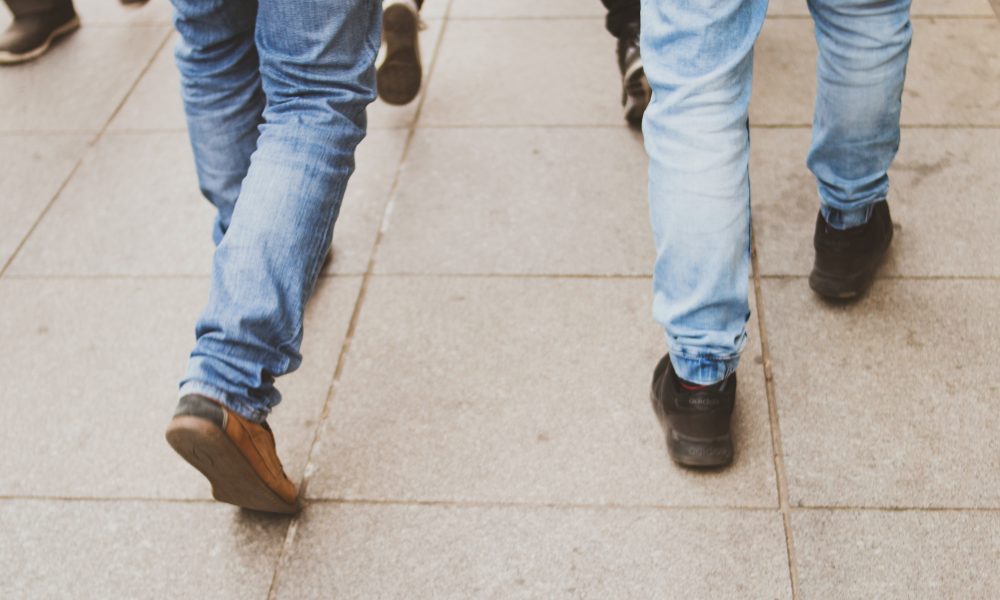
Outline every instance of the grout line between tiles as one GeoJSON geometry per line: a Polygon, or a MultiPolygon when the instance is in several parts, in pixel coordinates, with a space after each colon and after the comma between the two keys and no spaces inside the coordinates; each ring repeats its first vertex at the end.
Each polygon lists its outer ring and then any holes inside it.
{"type": "MultiPolygon", "coordinates": [[[[323,428],[328,418],[331,404],[344,369],[345,362],[355,335],[370,281],[373,276],[377,253],[385,231],[385,224],[391,211],[401,177],[403,166],[407,160],[427,96],[427,92],[434,75],[449,21],[449,16],[453,0],[448,0],[441,21],[441,30],[437,37],[427,75],[423,83],[416,109],[413,116],[393,178],[383,215],[383,219],[370,251],[366,269],[361,282],[349,324],[337,361],[336,367],[321,410],[306,457],[305,465],[299,487],[299,496],[305,498],[313,470],[313,456],[319,444],[323,428]]],[[[278,585],[283,567],[290,558],[301,518],[301,512],[292,517],[276,562],[267,596],[268,600],[274,600],[277,596],[278,585]]]]}
{"type": "Polygon", "coordinates": [[[139,83],[151,67],[156,57],[166,43],[170,36],[169,30],[164,33],[163,38],[126,91],[122,98],[97,134],[86,146],[67,176],[42,210],[3,265],[0,265],[0,278],[4,277],[9,268],[46,215],[79,170],[90,149],[98,144],[110,125],[134,91],[139,83]]]}
{"type": "Polygon", "coordinates": [[[753,282],[761,350],[763,358],[763,366],[772,444],[773,457],[779,502],[779,510],[781,514],[785,536],[788,570],[793,600],[801,598],[799,585],[795,552],[786,472],[784,462],[779,418],[774,390],[772,365],[765,316],[758,256],[755,237],[751,219],[751,256],[753,271],[753,282]]]}
{"type": "MultiPolygon", "coordinates": [[[[734,505],[660,504],[631,504],[607,503],[446,500],[324,497],[306,498],[305,505],[409,506],[414,507],[470,508],[498,509],[509,508],[533,509],[580,510],[656,511],[679,512],[691,511],[781,513],[772,506],[734,505]]],[[[227,508],[212,498],[164,498],[140,496],[75,496],[0,494],[0,502],[120,503],[198,505],[227,508]]],[[[1000,507],[924,506],[806,505],[789,507],[790,512],[856,512],[879,513],[939,513],[1000,514],[1000,507]]]]}

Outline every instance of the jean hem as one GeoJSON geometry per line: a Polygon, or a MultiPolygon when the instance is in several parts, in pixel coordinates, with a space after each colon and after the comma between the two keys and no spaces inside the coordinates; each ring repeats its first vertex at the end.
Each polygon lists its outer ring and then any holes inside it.
{"type": "Polygon", "coordinates": [[[740,358],[739,354],[724,356],[703,354],[693,356],[671,351],[670,358],[677,376],[686,381],[698,385],[710,385],[720,382],[736,371],[740,358]]]}
{"type": "Polygon", "coordinates": [[[186,381],[179,386],[179,398],[192,393],[204,396],[223,404],[229,410],[254,423],[262,423],[266,421],[269,411],[257,409],[248,406],[246,400],[228,392],[216,386],[200,381],[186,381]]]}

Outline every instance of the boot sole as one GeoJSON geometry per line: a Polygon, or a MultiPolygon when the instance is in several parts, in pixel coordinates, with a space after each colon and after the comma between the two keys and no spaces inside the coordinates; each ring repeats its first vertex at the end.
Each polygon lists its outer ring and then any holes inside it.
{"type": "Polygon", "coordinates": [[[732,462],[734,455],[734,449],[731,433],[710,437],[697,437],[680,434],[670,426],[668,419],[662,410],[655,393],[651,393],[650,398],[655,413],[665,433],[668,456],[675,463],[682,466],[692,468],[717,468],[727,466],[732,462]]]}
{"type": "Polygon", "coordinates": [[[66,23],[55,29],[41,45],[23,54],[17,54],[5,51],[0,52],[0,64],[8,65],[26,62],[34,59],[40,56],[49,50],[54,40],[75,30],[80,27],[80,21],[78,16],[76,16],[66,23]]]}
{"type": "Polygon", "coordinates": [[[176,452],[205,476],[211,484],[213,496],[216,500],[256,511],[285,514],[294,514],[301,508],[298,502],[290,504],[281,498],[260,478],[240,451],[219,427],[210,421],[198,417],[185,415],[173,418],[166,431],[166,439],[176,452]]]}
{"type": "Polygon", "coordinates": [[[643,115],[651,100],[652,91],[645,76],[643,67],[640,63],[636,68],[626,73],[623,78],[624,103],[624,113],[626,121],[632,126],[641,126],[643,115]]]}
{"type": "Polygon", "coordinates": [[[726,466],[732,462],[734,453],[731,434],[728,434],[714,438],[697,438],[685,436],[669,428],[666,435],[668,454],[674,462],[685,467],[714,468],[726,466]]]}
{"type": "Polygon", "coordinates": [[[377,71],[377,80],[378,94],[385,102],[395,105],[405,105],[412,101],[420,91],[422,77],[418,40],[419,18],[404,5],[392,5],[383,12],[383,34],[386,46],[386,58],[377,71]]]}

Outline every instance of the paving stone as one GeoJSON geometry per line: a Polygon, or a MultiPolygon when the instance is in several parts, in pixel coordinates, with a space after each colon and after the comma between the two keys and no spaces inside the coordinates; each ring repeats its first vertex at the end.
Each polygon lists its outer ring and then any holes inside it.
{"type": "Polygon", "coordinates": [[[279,576],[277,597],[404,598],[790,598],[781,516],[776,512],[591,510],[536,507],[478,507],[367,505],[313,505],[300,525],[288,565],[279,576]]]}
{"type": "Polygon", "coordinates": [[[188,139],[185,133],[105,135],[85,157],[83,164],[28,241],[10,269],[13,274],[78,275],[210,274],[212,250],[211,230],[215,210],[200,196],[188,139]]]}
{"type": "Polygon", "coordinates": [[[85,27],[61,40],[40,60],[0,70],[0,118],[0,131],[31,131],[96,132],[105,125],[142,71],[150,61],[167,34],[167,25],[130,25],[126,27],[85,27]]]}
{"type": "Polygon", "coordinates": [[[3,183],[3,192],[0,196],[0,239],[0,269],[5,265],[41,214],[85,151],[92,137],[85,135],[60,135],[32,136],[15,135],[11,136],[0,136],[0,179],[3,183]]]}
{"type": "Polygon", "coordinates": [[[457,19],[468,18],[543,18],[566,17],[602,17],[606,16],[606,10],[600,2],[581,2],[577,0],[547,0],[543,2],[538,2],[534,0],[454,0],[449,17],[457,19]]]}
{"type": "Polygon", "coordinates": [[[994,599],[1000,586],[1000,572],[995,568],[1000,556],[1000,512],[914,511],[795,511],[792,518],[800,586],[803,598],[883,598],[887,599],[938,598],[994,599]]]}
{"type": "Polygon", "coordinates": [[[379,272],[430,273],[649,274],[655,257],[650,232],[646,186],[646,159],[640,134],[623,126],[619,128],[552,129],[430,129],[417,132],[404,169],[376,266],[379,272]]]}
{"type": "MultiPolygon", "coordinates": [[[[890,207],[896,228],[892,250],[879,275],[884,276],[943,276],[994,277],[1000,275],[1000,248],[992,243],[1000,216],[1000,205],[995,201],[1000,187],[1000,172],[995,167],[1000,151],[1000,129],[904,129],[900,151],[891,170],[890,207]]],[[[751,163],[755,233],[761,272],[767,275],[809,275],[814,257],[812,242],[819,203],[815,180],[804,164],[810,141],[809,130],[754,129],[751,163]]]]}
{"type": "Polygon", "coordinates": [[[211,504],[88,501],[8,500],[0,503],[0,528],[4,533],[0,551],[0,596],[7,598],[151,598],[266,598],[289,521],[211,504]]]}
{"type": "Polygon", "coordinates": [[[317,471],[308,489],[311,497],[384,500],[567,503],[626,505],[774,506],[776,501],[769,423],[756,330],[751,322],[751,340],[742,365],[734,427],[738,448],[734,466],[716,474],[693,472],[674,467],[666,457],[664,438],[648,401],[650,375],[666,344],[650,317],[650,283],[646,280],[377,277],[369,282],[363,310],[315,460],[317,471]]]}
{"type": "Polygon", "coordinates": [[[791,504],[814,506],[1000,508],[1000,492],[994,482],[1000,467],[1000,444],[995,433],[1000,427],[998,387],[993,377],[1000,345],[1000,322],[990,317],[1000,311],[1000,282],[985,280],[878,280],[867,298],[851,305],[828,306],[814,296],[803,278],[764,280],[764,302],[791,504]]]}
{"type": "MultiPolygon", "coordinates": [[[[13,274],[133,275],[210,274],[213,246],[210,238],[215,209],[200,195],[187,133],[107,134],[95,147],[9,269],[13,274]]],[[[358,148],[357,170],[350,183],[334,238],[334,272],[364,272],[403,147],[405,132],[372,132],[358,148]]]]}
{"type": "MultiPolygon", "coordinates": [[[[912,0],[911,16],[915,17],[936,16],[994,16],[989,0],[912,0]]],[[[809,16],[806,0],[770,0],[768,10],[768,16],[809,16]]]]}
{"type": "Polygon", "coordinates": [[[109,126],[109,131],[138,130],[169,130],[186,131],[186,123],[181,94],[179,75],[174,58],[174,49],[179,36],[174,32],[157,54],[152,63],[109,126]]]}
{"type": "MultiPolygon", "coordinates": [[[[1000,86],[988,86],[982,82],[1000,79],[1000,23],[995,19],[918,19],[913,22],[914,34],[903,97],[902,124],[908,125],[1000,125],[1000,86]]],[[[815,92],[815,67],[816,49],[811,22],[807,19],[773,19],[766,22],[755,52],[755,70],[750,119],[752,125],[811,125],[815,92]]]]}
{"type": "Polygon", "coordinates": [[[615,40],[606,32],[602,19],[530,19],[526,20],[457,20],[449,23],[421,119],[421,124],[433,126],[474,125],[625,125],[620,106],[621,81],[615,60],[615,40]]]}
{"type": "MultiPolygon", "coordinates": [[[[163,439],[163,433],[177,400],[177,384],[194,340],[194,323],[208,296],[207,278],[38,280],[4,278],[0,283],[0,360],[0,402],[7,412],[5,434],[0,437],[0,495],[175,498],[208,498],[209,486],[201,475],[176,456],[163,439]]],[[[292,478],[301,476],[318,417],[327,394],[360,284],[359,278],[323,278],[306,316],[302,369],[278,382],[286,400],[271,418],[284,464],[292,478]]]]}

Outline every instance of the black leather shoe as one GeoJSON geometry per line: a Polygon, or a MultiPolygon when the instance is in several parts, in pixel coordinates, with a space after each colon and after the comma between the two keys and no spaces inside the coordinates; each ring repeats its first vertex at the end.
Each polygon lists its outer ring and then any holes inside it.
{"type": "Polygon", "coordinates": [[[814,237],[815,261],[809,280],[810,287],[818,294],[828,299],[843,300],[854,298],[860,295],[868,288],[892,241],[893,227],[887,202],[883,201],[873,205],[870,219],[866,224],[845,230],[838,230],[829,226],[823,218],[822,214],[818,215],[814,237]]]}
{"type": "Polygon", "coordinates": [[[634,23],[626,27],[626,31],[618,40],[617,51],[618,63],[622,76],[622,103],[626,121],[632,126],[641,126],[643,115],[651,99],[651,88],[645,75],[639,47],[639,23],[634,23]]]}
{"type": "Polygon", "coordinates": [[[71,1],[53,9],[16,16],[7,29],[0,36],[0,64],[13,64],[27,61],[38,57],[47,51],[55,39],[78,28],[80,23],[71,1]]]}
{"type": "Polygon", "coordinates": [[[668,355],[664,355],[655,370],[652,384],[651,399],[654,410],[666,435],[668,454],[673,461],[680,465],[688,467],[723,467],[733,460],[733,447],[730,429],[730,419],[735,404],[736,376],[735,372],[719,383],[692,391],[682,388],[668,355]]]}

